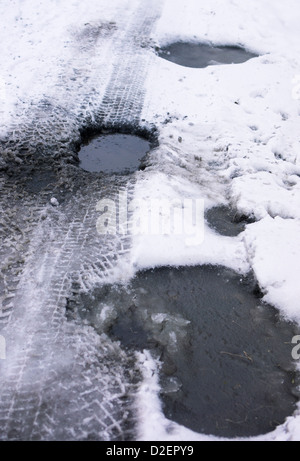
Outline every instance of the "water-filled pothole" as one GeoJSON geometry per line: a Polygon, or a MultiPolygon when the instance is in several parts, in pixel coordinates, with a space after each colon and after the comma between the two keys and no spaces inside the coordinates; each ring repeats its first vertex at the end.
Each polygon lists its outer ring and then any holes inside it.
{"type": "Polygon", "coordinates": [[[131,350],[150,349],[155,357],[159,357],[162,363],[160,380],[162,389],[161,396],[165,416],[197,432],[228,437],[251,436],[270,432],[294,412],[297,399],[297,376],[291,357],[291,340],[296,333],[295,326],[282,320],[275,309],[262,303],[254,294],[256,283],[252,277],[245,278],[223,267],[204,266],[181,268],[162,268],[137,274],[129,286],[105,286],[95,291],[92,297],[86,295],[75,304],[69,303],[69,315],[78,315],[101,333],[105,332],[131,350]]]}
{"type": "Polygon", "coordinates": [[[167,60],[185,67],[198,68],[204,68],[211,65],[230,64],[237,64],[245,62],[254,57],[258,57],[259,56],[241,47],[235,46],[215,46],[201,43],[177,42],[161,48],[157,51],[159,56],[167,60]]]}
{"type": "Polygon", "coordinates": [[[254,219],[242,215],[232,208],[225,206],[219,206],[210,209],[207,211],[205,216],[208,223],[213,229],[221,235],[226,236],[233,237],[238,235],[245,230],[245,226],[250,223],[254,222],[254,219]]]}
{"type": "Polygon", "coordinates": [[[115,133],[111,134],[103,134],[93,138],[83,145],[79,152],[80,167],[84,170],[90,172],[101,172],[109,174],[119,173],[124,174],[132,173],[140,168],[142,160],[149,152],[151,148],[150,142],[138,136],[128,134],[115,133]]]}

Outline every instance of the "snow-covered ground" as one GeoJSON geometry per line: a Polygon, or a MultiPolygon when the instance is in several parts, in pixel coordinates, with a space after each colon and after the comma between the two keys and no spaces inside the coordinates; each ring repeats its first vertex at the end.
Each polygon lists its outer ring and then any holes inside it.
{"type": "MultiPolygon", "coordinates": [[[[205,225],[204,240],[191,244],[182,236],[136,235],[133,239],[129,263],[130,271],[164,265],[222,264],[244,274],[253,269],[267,301],[279,309],[286,318],[300,323],[300,285],[297,279],[300,269],[300,154],[299,124],[300,108],[300,69],[299,38],[300,6],[297,0],[280,1],[254,0],[164,0],[161,16],[152,33],[153,42],[160,46],[182,40],[228,45],[240,45],[260,56],[242,64],[215,66],[199,69],[184,68],[155,56],[151,63],[145,84],[146,93],[141,118],[156,125],[159,131],[159,146],[153,155],[152,165],[145,171],[136,172],[135,198],[139,200],[160,199],[176,200],[181,198],[204,200],[205,210],[220,205],[231,205],[242,215],[255,218],[256,222],[247,225],[245,231],[237,237],[220,236],[205,225]]],[[[90,58],[82,57],[71,40],[85,24],[121,22],[126,24],[129,12],[142,3],[137,0],[92,0],[88,2],[47,0],[39,3],[28,0],[10,0],[2,7],[0,36],[1,46],[0,93],[1,135],[5,137],[12,125],[23,122],[29,108],[44,97],[76,114],[80,112],[80,98],[90,91],[99,77],[99,94],[107,83],[112,62],[104,50],[90,48],[90,58]],[[86,80],[74,80],[72,70],[74,63],[86,80]]],[[[140,358],[144,372],[144,382],[137,399],[140,422],[140,440],[207,440],[211,438],[170,423],[162,414],[158,397],[157,373],[152,374],[155,364],[146,352],[140,358]]],[[[272,433],[258,438],[265,440],[300,440],[300,414],[295,414],[272,433]]]]}
{"type": "MultiPolygon", "coordinates": [[[[237,238],[219,237],[206,230],[204,243],[197,248],[186,248],[180,245],[168,245],[163,240],[151,246],[148,238],[139,239],[136,258],[141,266],[159,264],[221,263],[242,271],[252,268],[265,295],[265,299],[276,307],[288,318],[300,322],[300,288],[297,278],[300,271],[299,213],[300,195],[299,119],[300,105],[297,84],[300,66],[300,58],[297,48],[299,33],[300,6],[295,0],[286,3],[262,1],[229,1],[213,0],[208,2],[186,1],[167,1],[154,36],[160,46],[184,39],[188,41],[210,42],[220,45],[240,45],[261,56],[242,64],[194,69],[188,69],[158,58],[149,77],[149,98],[146,102],[144,118],[155,121],[162,120],[167,111],[178,119],[161,129],[161,155],[169,151],[173,157],[169,162],[186,162],[188,171],[180,175],[181,181],[171,178],[169,172],[153,171],[153,177],[145,186],[141,179],[139,192],[152,196],[158,194],[172,196],[170,190],[173,186],[175,196],[184,192],[183,177],[190,186],[186,196],[199,196],[204,199],[207,207],[224,203],[234,205],[241,214],[255,217],[257,222],[248,225],[245,231],[237,238]],[[196,156],[203,158],[199,169],[193,160],[196,156]],[[178,144],[178,135],[182,137],[182,144],[178,144]],[[215,166],[210,163],[215,159],[215,166]]],[[[295,416],[275,432],[264,437],[269,440],[300,439],[299,417],[295,416]]],[[[183,437],[198,437],[182,433],[183,437]]],[[[157,426],[157,421],[153,421],[153,428],[157,426]]]]}

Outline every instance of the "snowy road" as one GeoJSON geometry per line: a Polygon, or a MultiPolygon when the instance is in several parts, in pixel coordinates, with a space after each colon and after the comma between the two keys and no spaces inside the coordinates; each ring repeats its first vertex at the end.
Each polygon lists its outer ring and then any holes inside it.
{"type": "MultiPolygon", "coordinates": [[[[146,352],[138,357],[125,352],[119,344],[85,324],[70,319],[72,312],[69,308],[82,292],[91,293],[100,284],[127,282],[138,270],[162,266],[222,265],[244,275],[253,270],[265,299],[289,319],[300,323],[298,275],[300,271],[299,208],[300,191],[298,78],[300,71],[300,60],[298,50],[300,9],[297,1],[279,2],[256,1],[210,0],[203,5],[196,0],[135,0],[91,1],[86,5],[76,2],[48,0],[35,8],[30,0],[4,2],[0,38],[3,45],[0,73],[0,142],[1,240],[0,257],[1,335],[6,339],[6,360],[0,360],[0,440],[119,440],[128,439],[161,440],[207,440],[208,436],[194,433],[165,419],[161,411],[155,364],[146,352]],[[100,200],[113,199],[122,192],[137,200],[204,200],[206,211],[217,206],[231,206],[238,214],[251,219],[244,232],[235,237],[221,236],[205,223],[204,242],[192,245],[179,235],[116,235],[100,236],[96,229],[100,200]],[[150,136],[157,130],[159,145],[153,152],[147,168],[132,175],[112,177],[86,174],[77,167],[77,152],[82,133],[100,128],[128,130],[150,136]],[[157,57],[153,49],[179,40],[242,46],[259,56],[244,63],[195,69],[180,66],[157,57]]],[[[295,414],[273,432],[261,437],[271,440],[300,439],[299,416],[295,414]]],[[[138,219],[133,208],[130,218],[134,223],[138,219]]]]}
{"type": "MultiPolygon", "coordinates": [[[[42,175],[54,186],[55,197],[60,206],[52,208],[49,192],[38,194],[25,193],[25,197],[19,196],[14,207],[7,203],[12,222],[26,207],[35,214],[28,225],[27,235],[22,223],[18,229],[21,235],[9,235],[7,245],[3,242],[3,266],[17,256],[8,253],[13,238],[21,240],[19,254],[24,254],[22,243],[28,252],[17,290],[11,289],[10,280],[5,280],[8,296],[4,299],[2,321],[10,320],[5,330],[7,346],[7,358],[2,368],[1,403],[1,439],[95,439],[128,438],[134,427],[130,410],[132,386],[138,371],[133,368],[130,375],[131,361],[119,347],[87,328],[67,323],[66,308],[69,299],[80,289],[90,290],[96,283],[122,274],[122,263],[117,259],[125,259],[129,248],[127,238],[101,238],[97,232],[96,225],[99,214],[96,207],[99,200],[132,188],[133,178],[105,178],[97,179],[81,178],[77,168],[64,166],[55,171],[53,156],[61,154],[60,143],[64,141],[72,156],[71,144],[74,140],[74,127],[79,139],[79,131],[88,123],[109,128],[128,125],[133,129],[138,124],[143,103],[144,81],[150,61],[154,59],[153,53],[141,47],[140,41],[148,38],[159,11],[158,5],[152,4],[150,9],[143,3],[132,4],[122,22],[111,21],[93,25],[86,23],[82,30],[72,32],[74,52],[73,71],[80,75],[79,66],[85,74],[79,86],[86,84],[97,86],[94,94],[89,85],[85,99],[80,101],[80,112],[84,104],[87,111],[91,104],[95,105],[89,114],[81,112],[76,118],[69,111],[55,106],[53,101],[42,101],[27,114],[25,123],[19,123],[14,134],[8,133],[9,140],[15,135],[13,146],[19,153],[21,143],[24,155],[20,162],[30,164],[28,184],[32,184],[31,171],[39,171],[33,182],[40,189],[42,175]],[[39,148],[42,152],[47,142],[51,158],[48,166],[38,165],[36,140],[42,131],[43,139],[39,148]],[[86,67],[87,57],[93,54],[95,41],[100,59],[91,78],[86,67]],[[5,303],[14,296],[13,307],[5,303]],[[51,178],[50,169],[56,173],[51,178]],[[61,142],[61,135],[68,139],[61,142]],[[61,127],[68,131],[63,134],[61,127]]],[[[71,104],[78,105],[77,86],[71,104]]],[[[9,142],[4,142],[4,157],[7,149],[9,142]]],[[[4,182],[3,191],[11,188],[4,182]]],[[[16,273],[10,276],[14,280],[19,278],[16,273]]],[[[21,190],[23,186],[16,182],[16,188],[21,190]]],[[[19,173],[22,179],[22,166],[19,173]]],[[[67,62],[66,71],[70,70],[67,62]]]]}

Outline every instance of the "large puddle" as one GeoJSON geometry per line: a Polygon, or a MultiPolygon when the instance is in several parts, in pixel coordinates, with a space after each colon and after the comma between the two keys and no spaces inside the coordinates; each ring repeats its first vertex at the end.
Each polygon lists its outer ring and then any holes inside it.
{"type": "Polygon", "coordinates": [[[109,174],[113,174],[117,173],[124,174],[132,173],[140,168],[142,159],[149,152],[151,147],[148,141],[138,136],[127,134],[116,133],[114,134],[108,134],[97,136],[82,146],[79,152],[80,167],[84,170],[90,172],[101,172],[109,174]]]}
{"type": "Polygon", "coordinates": [[[291,355],[291,340],[296,333],[293,325],[282,320],[275,309],[262,303],[255,295],[256,282],[250,277],[245,278],[223,267],[203,266],[204,267],[164,268],[139,273],[128,286],[105,286],[95,291],[92,296],[83,296],[78,303],[68,303],[69,316],[79,317],[92,326],[101,334],[105,332],[131,350],[149,349],[162,363],[160,378],[163,409],[166,417],[198,432],[228,437],[251,436],[270,432],[284,421],[286,417],[293,414],[297,400],[297,377],[291,355]]]}
{"type": "Polygon", "coordinates": [[[159,56],[167,60],[185,67],[198,68],[204,68],[212,65],[237,64],[245,62],[259,55],[257,55],[238,46],[216,46],[205,44],[182,42],[177,42],[161,48],[157,51],[159,56]]]}

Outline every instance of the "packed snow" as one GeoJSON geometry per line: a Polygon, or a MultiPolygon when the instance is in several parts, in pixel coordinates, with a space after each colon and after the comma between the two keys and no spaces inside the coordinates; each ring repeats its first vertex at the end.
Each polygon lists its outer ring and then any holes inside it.
{"type": "MultiPolygon", "coordinates": [[[[220,264],[244,274],[253,269],[266,301],[276,307],[286,318],[300,323],[300,285],[298,281],[300,270],[300,158],[299,154],[300,70],[299,40],[300,6],[297,0],[278,1],[258,0],[164,0],[162,14],[152,35],[153,42],[159,47],[182,40],[220,45],[238,45],[260,56],[242,64],[214,66],[203,69],[194,69],[182,67],[156,56],[147,77],[145,101],[141,118],[159,129],[159,143],[148,170],[136,172],[135,199],[141,203],[163,198],[170,201],[189,200],[203,200],[205,211],[217,205],[231,205],[241,214],[255,219],[238,237],[220,236],[203,221],[203,232],[197,241],[189,241],[185,235],[149,235],[137,232],[133,239],[128,273],[136,270],[168,265],[220,264]]],[[[100,56],[92,51],[88,71],[78,57],[72,38],[85,23],[127,21],[127,6],[139,5],[137,0],[92,0],[86,3],[75,0],[49,0],[37,3],[30,0],[9,0],[2,6],[0,90],[0,134],[4,136],[16,120],[22,120],[31,106],[44,97],[77,112],[84,89],[75,82],[66,90],[63,83],[72,75],[71,68],[74,59],[83,72],[95,73],[101,68],[103,89],[106,83],[104,66],[106,49],[100,56]]],[[[166,419],[163,415],[159,399],[158,365],[146,351],[138,357],[145,377],[136,402],[140,422],[139,440],[213,440],[217,438],[195,433],[166,419]]],[[[273,432],[250,440],[300,440],[300,413],[296,413],[273,432]]],[[[133,221],[138,221],[139,210],[134,208],[133,221]]],[[[50,203],[55,207],[60,205],[54,196],[50,203]]]]}

